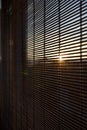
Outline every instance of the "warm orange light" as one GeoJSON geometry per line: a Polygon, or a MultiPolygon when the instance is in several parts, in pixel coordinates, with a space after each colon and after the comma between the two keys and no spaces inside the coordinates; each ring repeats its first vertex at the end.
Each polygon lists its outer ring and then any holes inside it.
{"type": "Polygon", "coordinates": [[[63,59],[62,55],[61,57],[60,55],[59,60],[62,61],[63,59]]]}

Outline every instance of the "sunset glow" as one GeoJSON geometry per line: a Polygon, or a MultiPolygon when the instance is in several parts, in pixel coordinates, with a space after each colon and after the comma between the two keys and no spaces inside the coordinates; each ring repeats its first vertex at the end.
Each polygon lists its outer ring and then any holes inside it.
{"type": "Polygon", "coordinates": [[[59,60],[62,61],[63,61],[63,57],[61,56],[59,56],[59,60]]]}

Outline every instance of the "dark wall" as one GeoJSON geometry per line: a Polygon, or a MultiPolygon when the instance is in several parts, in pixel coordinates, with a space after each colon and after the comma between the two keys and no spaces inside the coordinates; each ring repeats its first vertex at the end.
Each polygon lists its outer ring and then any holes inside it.
{"type": "Polygon", "coordinates": [[[2,70],[2,85],[0,87],[2,87],[2,111],[1,110],[2,114],[2,118],[3,126],[7,128],[8,128],[9,122],[10,108],[9,110],[10,106],[10,14],[9,5],[9,1],[2,1],[2,5],[1,16],[1,52],[2,58],[1,62],[2,70]]]}

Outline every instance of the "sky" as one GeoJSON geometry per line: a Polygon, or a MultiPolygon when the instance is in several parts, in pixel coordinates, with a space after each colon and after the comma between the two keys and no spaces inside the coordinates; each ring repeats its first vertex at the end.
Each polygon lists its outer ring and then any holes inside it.
{"type": "MultiPolygon", "coordinates": [[[[59,50],[59,29],[58,31],[59,26],[58,22],[59,18],[58,13],[58,7],[57,0],[46,0],[45,26],[45,54],[46,58],[53,59],[60,59],[62,58],[64,60],[80,60],[81,56],[81,54],[83,59],[87,59],[87,0],[84,0],[82,3],[82,22],[80,25],[81,20],[80,13],[80,0],[77,0],[76,2],[72,0],[68,1],[64,0],[61,0],[60,16],[60,53],[59,50]],[[81,39],[81,32],[82,34],[82,42],[81,39]],[[49,1],[51,2],[46,2],[49,1]],[[63,1],[64,1],[64,5],[63,2],[63,1]],[[82,24],[82,28],[81,26],[82,24]],[[68,5],[67,3],[68,2],[68,5]]],[[[44,18],[43,1],[37,0],[37,3],[35,3],[35,59],[37,60],[41,58],[43,58],[44,54],[44,27],[43,20],[44,18]]],[[[27,48],[27,54],[29,59],[32,58],[33,58],[33,6],[29,4],[28,15],[28,28],[27,43],[28,41],[27,48]]]]}

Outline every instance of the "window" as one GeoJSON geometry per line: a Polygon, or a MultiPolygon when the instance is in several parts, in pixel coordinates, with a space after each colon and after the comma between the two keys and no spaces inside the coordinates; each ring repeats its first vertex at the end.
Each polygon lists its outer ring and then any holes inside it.
{"type": "Polygon", "coordinates": [[[87,83],[87,77],[86,73],[87,69],[87,0],[32,0],[28,2],[28,6],[25,10],[25,20],[24,24],[25,26],[24,30],[26,38],[25,39],[24,44],[26,51],[26,63],[25,68],[28,68],[28,70],[31,70],[31,79],[33,80],[33,84],[31,86],[33,93],[33,108],[34,106],[33,115],[34,113],[33,120],[35,129],[42,129],[45,127],[46,130],[52,129],[53,130],[63,129],[64,130],[81,130],[79,129],[87,130],[87,115],[86,117],[87,109],[86,111],[87,103],[86,105],[87,99],[86,85],[87,83]]]}

